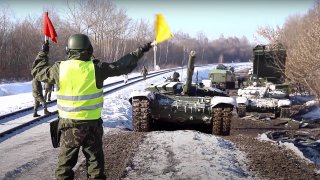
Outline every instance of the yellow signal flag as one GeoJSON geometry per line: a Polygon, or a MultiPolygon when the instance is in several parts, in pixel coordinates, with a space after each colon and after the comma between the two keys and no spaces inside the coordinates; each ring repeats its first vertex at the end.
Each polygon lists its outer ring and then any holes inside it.
{"type": "Polygon", "coordinates": [[[155,39],[157,43],[160,43],[174,36],[173,35],[171,32],[169,27],[162,14],[156,14],[155,25],[155,33],[156,39],[155,39]]]}

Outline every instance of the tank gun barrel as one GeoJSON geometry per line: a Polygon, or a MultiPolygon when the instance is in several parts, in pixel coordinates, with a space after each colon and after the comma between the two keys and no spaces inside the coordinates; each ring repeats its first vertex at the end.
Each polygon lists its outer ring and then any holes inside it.
{"type": "Polygon", "coordinates": [[[185,94],[189,94],[191,90],[192,81],[192,77],[194,72],[194,64],[196,53],[195,51],[191,51],[189,55],[188,65],[187,74],[187,79],[184,91],[185,94]]]}

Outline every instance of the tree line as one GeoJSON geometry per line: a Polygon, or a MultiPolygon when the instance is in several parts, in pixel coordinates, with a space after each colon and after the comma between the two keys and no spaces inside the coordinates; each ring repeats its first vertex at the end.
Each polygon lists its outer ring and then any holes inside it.
{"type": "MultiPolygon", "coordinates": [[[[95,58],[108,62],[113,62],[129,52],[135,50],[138,46],[154,40],[153,31],[153,24],[142,20],[135,20],[128,17],[125,10],[118,8],[112,1],[88,0],[83,1],[69,1],[67,11],[60,14],[53,8],[49,10],[49,16],[58,34],[58,45],[51,43],[50,47],[49,62],[52,63],[66,58],[65,49],[68,37],[75,33],[80,33],[87,34],[90,38],[93,44],[95,58]]],[[[41,47],[44,38],[42,34],[43,20],[43,12],[37,16],[29,16],[19,20],[15,20],[11,18],[14,13],[9,7],[0,7],[0,81],[25,80],[31,80],[30,70],[32,63],[41,47]]],[[[252,55],[252,46],[246,37],[239,38],[235,37],[230,37],[226,38],[222,36],[218,39],[210,41],[204,33],[199,32],[196,37],[191,37],[188,33],[180,32],[174,32],[174,37],[164,43],[158,44],[157,55],[157,64],[162,68],[167,68],[186,65],[189,51],[194,50],[197,52],[197,64],[204,64],[217,63],[220,56],[224,58],[224,62],[247,62],[252,55]]],[[[144,64],[149,69],[153,69],[153,52],[148,52],[140,62],[137,70],[141,69],[144,64]]]]}
{"type": "Polygon", "coordinates": [[[297,15],[289,16],[286,20],[285,24],[281,27],[274,28],[268,27],[262,27],[258,29],[258,33],[267,39],[272,45],[280,44],[285,47],[287,53],[285,75],[288,81],[292,86],[301,91],[307,90],[318,97],[320,97],[320,27],[320,1],[316,1],[313,6],[306,14],[302,15],[297,15]]]}

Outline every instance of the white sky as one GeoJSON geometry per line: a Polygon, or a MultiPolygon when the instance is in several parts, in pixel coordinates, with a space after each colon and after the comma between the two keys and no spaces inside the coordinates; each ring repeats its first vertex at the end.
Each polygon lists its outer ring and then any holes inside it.
{"type": "MultiPolygon", "coordinates": [[[[189,34],[195,38],[198,32],[203,32],[212,40],[218,38],[223,34],[225,37],[234,36],[240,37],[245,36],[252,42],[255,42],[256,30],[259,26],[264,26],[268,25],[272,27],[281,26],[289,15],[304,14],[313,6],[314,0],[226,0],[166,0],[113,0],[118,7],[126,9],[128,16],[134,19],[144,19],[153,24],[155,14],[160,13],[164,15],[170,27],[173,32],[182,31],[189,34]]],[[[62,12],[66,10],[66,1],[60,0],[34,0],[30,1],[18,0],[0,0],[0,6],[7,4],[15,11],[17,17],[23,17],[29,14],[34,15],[38,15],[42,13],[44,8],[53,7],[62,12]]]]}

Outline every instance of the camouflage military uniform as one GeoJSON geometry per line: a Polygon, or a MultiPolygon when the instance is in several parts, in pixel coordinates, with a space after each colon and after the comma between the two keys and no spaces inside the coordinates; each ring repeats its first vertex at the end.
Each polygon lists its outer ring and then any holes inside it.
{"type": "Polygon", "coordinates": [[[97,121],[87,120],[89,121],[64,119],[63,118],[62,123],[59,123],[59,128],[61,132],[60,151],[58,165],[56,172],[57,179],[73,179],[74,173],[71,168],[76,164],[78,158],[78,154],[81,146],[82,146],[82,151],[87,160],[88,178],[93,179],[105,179],[104,168],[104,159],[102,138],[103,136],[103,128],[102,123],[104,122],[100,119],[97,121]]]}
{"type": "Polygon", "coordinates": [[[45,83],[45,97],[44,95],[45,99],[45,100],[50,101],[51,101],[51,92],[53,91],[54,85],[55,84],[45,83]]]}
{"type": "MultiPolygon", "coordinates": [[[[101,118],[94,120],[79,120],[60,118],[59,125],[59,129],[61,132],[60,152],[59,156],[58,167],[56,171],[56,179],[73,179],[74,173],[72,169],[75,165],[77,161],[80,148],[82,145],[82,151],[87,159],[88,177],[90,179],[105,179],[104,170],[104,157],[102,145],[103,127],[101,118]]],[[[117,61],[112,63],[101,62],[98,60],[93,60],[95,72],[96,84],[97,88],[103,88],[103,82],[106,78],[130,73],[137,65],[138,60],[143,56],[144,48],[138,48],[137,50],[126,55],[117,61]]],[[[45,66],[48,59],[47,53],[43,51],[40,51],[34,63],[32,73],[38,80],[56,84],[58,91],[59,89],[59,70],[60,62],[55,63],[51,66],[45,66]]],[[[77,51],[70,51],[67,59],[75,59],[85,61],[91,60],[91,55],[84,51],[81,52],[77,51]]]]}
{"type": "Polygon", "coordinates": [[[43,92],[41,91],[43,91],[42,87],[41,82],[36,80],[37,79],[33,79],[32,84],[32,92],[34,99],[34,112],[33,116],[35,117],[40,116],[37,113],[37,111],[39,107],[40,103],[41,103],[44,109],[44,113],[47,114],[50,112],[48,110],[47,112],[47,107],[46,102],[43,96],[43,92]]]}
{"type": "Polygon", "coordinates": [[[146,80],[146,77],[148,73],[147,69],[144,65],[142,70],[141,71],[142,76],[143,74],[143,79],[146,80]]]}

